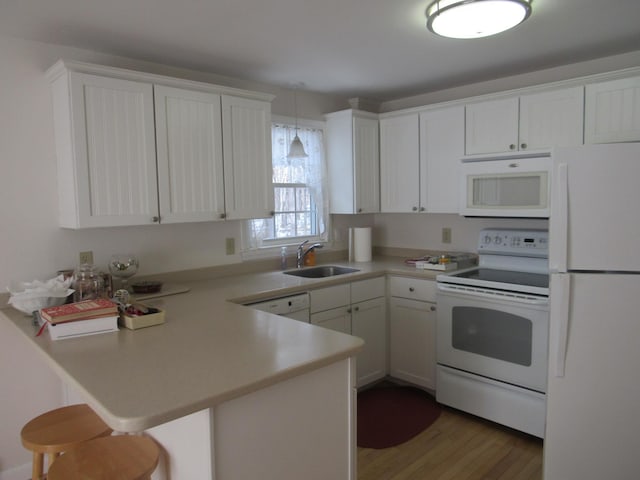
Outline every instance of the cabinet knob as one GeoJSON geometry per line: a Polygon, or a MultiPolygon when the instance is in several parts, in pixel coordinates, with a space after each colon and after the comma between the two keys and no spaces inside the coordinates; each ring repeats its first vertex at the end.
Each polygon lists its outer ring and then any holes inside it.
{"type": "Polygon", "coordinates": [[[357,212],[358,210],[358,213],[360,213],[364,210],[362,208],[358,208],[357,212]]]}
{"type": "Polygon", "coordinates": [[[410,287],[409,290],[410,292],[414,292],[415,291],[414,287],[410,287]]]}
{"type": "Polygon", "coordinates": [[[522,143],[521,145],[521,149],[526,149],[527,147],[527,143],[522,143]]]}
{"type": "Polygon", "coordinates": [[[221,213],[220,216],[221,219],[225,219],[226,217],[226,213],[221,213]]]}
{"type": "Polygon", "coordinates": [[[359,310],[359,306],[356,306],[355,309],[356,312],[360,311],[359,310]]]}
{"type": "Polygon", "coordinates": [[[431,306],[430,309],[430,311],[436,311],[436,306],[431,306]]]}
{"type": "Polygon", "coordinates": [[[152,222],[155,223],[159,223],[160,219],[160,217],[158,216],[153,216],[152,218],[152,222]]]}
{"type": "Polygon", "coordinates": [[[509,147],[510,150],[515,150],[516,148],[516,144],[510,144],[509,147]]]}
{"type": "Polygon", "coordinates": [[[425,207],[420,207],[419,211],[420,210],[421,211],[425,211],[425,207]]]}
{"type": "Polygon", "coordinates": [[[272,218],[275,214],[275,211],[270,211],[269,214],[272,218]]]}
{"type": "Polygon", "coordinates": [[[412,207],[412,211],[417,211],[418,209],[418,207],[414,206],[412,207]]]}

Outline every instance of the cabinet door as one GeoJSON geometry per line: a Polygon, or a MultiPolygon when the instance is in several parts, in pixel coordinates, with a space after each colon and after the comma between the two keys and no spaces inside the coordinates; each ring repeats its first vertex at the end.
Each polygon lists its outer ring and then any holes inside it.
{"type": "Polygon", "coordinates": [[[518,142],[518,97],[494,100],[466,105],[465,110],[466,135],[465,144],[466,155],[484,154],[516,151],[518,142]]]}
{"type": "Polygon", "coordinates": [[[640,141],[640,77],[598,83],[586,86],[585,137],[585,143],[600,143],[633,142],[640,141]]]}
{"type": "Polygon", "coordinates": [[[339,307],[348,307],[351,301],[350,284],[346,283],[313,290],[309,292],[310,300],[310,312],[314,313],[339,307]]]}
{"type": "Polygon", "coordinates": [[[353,155],[355,179],[355,213],[375,213],[380,211],[380,187],[379,174],[380,170],[379,159],[379,127],[377,119],[354,116],[353,121],[353,155]]]}
{"type": "Polygon", "coordinates": [[[326,328],[348,334],[351,334],[351,312],[350,307],[346,306],[311,314],[311,324],[317,325],[326,328]]]}
{"type": "Polygon", "coordinates": [[[272,215],[274,210],[274,197],[272,179],[270,103],[266,102],[223,95],[222,99],[225,203],[226,216],[230,219],[264,218],[272,215]]]}
{"type": "Polygon", "coordinates": [[[160,219],[161,223],[190,222],[218,220],[224,217],[224,204],[221,103],[220,95],[161,86],[156,86],[154,90],[156,119],[156,131],[160,219]]]}
{"type": "Polygon", "coordinates": [[[420,210],[419,159],[419,118],[417,113],[380,119],[380,148],[381,212],[416,212],[420,210]]]}
{"type": "Polygon", "coordinates": [[[358,355],[356,364],[357,374],[357,386],[359,387],[385,377],[387,369],[387,337],[386,304],[385,297],[380,297],[375,299],[353,304],[351,309],[352,313],[352,335],[362,338],[365,342],[363,349],[358,355]]]}
{"type": "Polygon", "coordinates": [[[395,297],[391,297],[389,326],[390,334],[390,376],[435,390],[436,386],[436,309],[435,304],[395,297]]]}
{"type": "Polygon", "coordinates": [[[426,207],[427,212],[434,213],[458,213],[459,171],[459,166],[464,154],[464,106],[457,106],[445,109],[429,111],[420,114],[420,184],[421,206],[426,207]]]}
{"type": "Polygon", "coordinates": [[[571,88],[521,96],[520,101],[519,150],[532,150],[547,149],[558,146],[575,146],[583,144],[584,92],[584,88],[580,86],[571,88]]]}
{"type": "MultiPolygon", "coordinates": [[[[65,210],[61,212],[61,226],[76,228],[150,224],[157,220],[158,214],[153,99],[153,89],[151,84],[72,72],[70,76],[72,147],[73,151],[62,151],[58,144],[59,172],[75,179],[76,185],[72,190],[66,189],[67,180],[60,185],[61,203],[65,210]]],[[[57,122],[60,127],[62,123],[58,117],[57,122]]]]}

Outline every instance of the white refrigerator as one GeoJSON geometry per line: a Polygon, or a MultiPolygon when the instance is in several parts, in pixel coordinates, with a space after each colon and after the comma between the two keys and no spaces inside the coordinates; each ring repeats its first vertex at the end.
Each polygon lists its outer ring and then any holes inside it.
{"type": "Polygon", "coordinates": [[[554,163],[550,226],[549,264],[551,272],[550,295],[550,330],[546,428],[543,461],[544,480],[635,480],[640,478],[640,144],[628,143],[557,149],[552,156],[554,163]]]}

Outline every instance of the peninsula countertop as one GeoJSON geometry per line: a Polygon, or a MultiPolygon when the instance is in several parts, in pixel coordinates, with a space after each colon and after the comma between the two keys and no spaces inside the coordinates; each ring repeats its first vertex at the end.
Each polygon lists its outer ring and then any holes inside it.
{"type": "Polygon", "coordinates": [[[322,279],[310,279],[286,275],[278,271],[229,276],[187,283],[190,292],[148,300],[149,304],[166,309],[166,322],[161,325],[132,331],[122,327],[118,332],[54,341],[46,333],[37,338],[31,318],[9,307],[2,309],[0,313],[20,330],[30,345],[64,381],[79,391],[96,412],[117,432],[138,432],[190,414],[357,354],[364,344],[360,338],[245,307],[241,304],[392,273],[433,279],[438,272],[420,271],[406,266],[398,259],[382,260],[366,263],[335,262],[358,268],[358,272],[322,279]]]}

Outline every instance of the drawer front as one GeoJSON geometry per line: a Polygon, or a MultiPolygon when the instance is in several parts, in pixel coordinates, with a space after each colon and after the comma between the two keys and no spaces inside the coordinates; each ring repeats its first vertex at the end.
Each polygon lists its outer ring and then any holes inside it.
{"type": "Polygon", "coordinates": [[[390,292],[391,296],[423,301],[436,302],[436,282],[431,280],[417,279],[405,277],[390,277],[390,292]]]}
{"type": "Polygon", "coordinates": [[[351,303],[356,303],[375,298],[386,296],[385,287],[385,277],[379,277],[370,279],[358,281],[351,283],[351,303]]]}
{"type": "Polygon", "coordinates": [[[346,306],[350,304],[350,283],[343,284],[310,291],[310,311],[313,313],[343,306],[346,306]]]}

